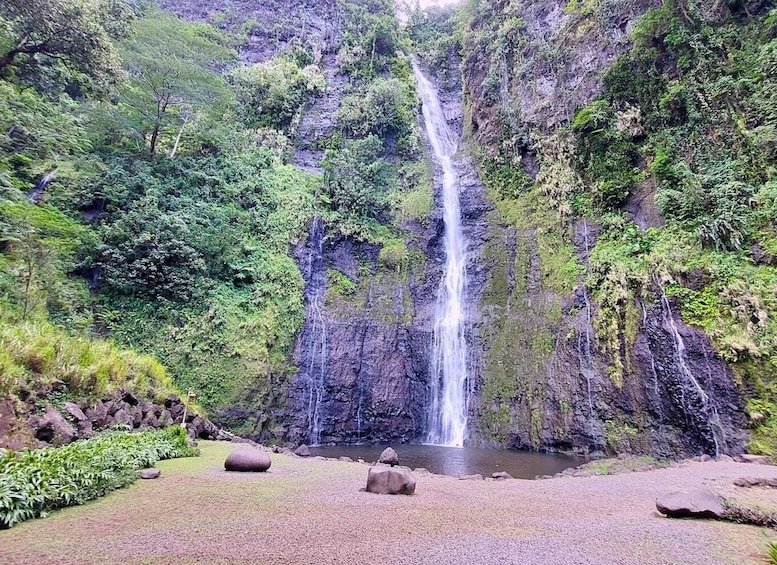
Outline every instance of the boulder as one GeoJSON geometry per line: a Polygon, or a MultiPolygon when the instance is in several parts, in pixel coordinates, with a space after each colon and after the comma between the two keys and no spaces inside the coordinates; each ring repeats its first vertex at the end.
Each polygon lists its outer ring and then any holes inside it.
{"type": "Polygon", "coordinates": [[[503,480],[512,479],[514,478],[508,473],[504,471],[499,471],[501,472],[496,472],[492,473],[492,478],[499,480],[503,480]]]}
{"type": "Polygon", "coordinates": [[[656,500],[656,507],[658,511],[672,518],[701,518],[722,519],[725,510],[718,496],[708,489],[698,489],[687,492],[676,492],[665,495],[656,500]]]}
{"type": "Polygon", "coordinates": [[[86,415],[94,427],[99,429],[104,428],[108,425],[108,407],[101,401],[97,401],[94,407],[87,409],[86,415]]]}
{"type": "Polygon", "coordinates": [[[142,479],[154,479],[158,478],[161,474],[161,470],[154,468],[150,468],[141,470],[140,477],[142,479]]]}
{"type": "Polygon", "coordinates": [[[29,423],[35,431],[35,437],[39,440],[57,446],[69,443],[75,439],[77,432],[73,427],[53,406],[49,406],[46,410],[45,415],[41,418],[35,417],[31,418],[29,423]]]}
{"type": "Polygon", "coordinates": [[[380,455],[378,461],[380,463],[387,464],[393,466],[399,465],[399,460],[397,452],[391,447],[387,447],[380,455]]]}
{"type": "Polygon", "coordinates": [[[398,494],[413,495],[416,487],[416,480],[408,468],[395,466],[391,467],[381,466],[374,466],[369,469],[368,474],[366,491],[377,494],[398,494]]]}
{"type": "Polygon", "coordinates": [[[139,398],[131,391],[123,391],[121,398],[122,401],[130,406],[137,406],[139,402],[139,398]]]}
{"type": "Polygon", "coordinates": [[[482,481],[483,479],[482,475],[480,474],[474,474],[472,475],[466,475],[458,476],[459,480],[478,481],[482,481]]]}
{"type": "Polygon", "coordinates": [[[88,418],[77,404],[70,402],[65,402],[64,407],[65,411],[72,417],[74,421],[79,422],[88,420],[88,418]]]}
{"type": "Polygon", "coordinates": [[[739,456],[739,460],[744,463],[758,464],[763,465],[770,465],[774,464],[770,456],[748,454],[744,454],[739,456]]]}
{"type": "Polygon", "coordinates": [[[225,461],[225,468],[227,471],[246,472],[265,472],[271,467],[271,459],[267,453],[254,447],[246,446],[240,446],[232,451],[225,461]]]}
{"type": "Polygon", "coordinates": [[[311,455],[308,446],[304,444],[302,444],[294,450],[294,454],[300,457],[308,457],[311,455]]]}
{"type": "Polygon", "coordinates": [[[341,457],[338,460],[342,462],[353,462],[353,459],[349,457],[345,456],[341,457]]]}
{"type": "Polygon", "coordinates": [[[113,416],[114,420],[117,424],[121,424],[129,426],[132,426],[133,420],[132,416],[126,411],[120,408],[113,416]]]}

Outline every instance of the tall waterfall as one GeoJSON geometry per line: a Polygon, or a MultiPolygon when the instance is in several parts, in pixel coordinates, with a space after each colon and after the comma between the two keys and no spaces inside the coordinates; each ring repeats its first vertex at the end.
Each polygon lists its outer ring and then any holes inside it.
{"type": "Polygon", "coordinates": [[[458,173],[451,159],[457,149],[457,140],[448,125],[442,110],[436,90],[414,60],[413,67],[423,105],[423,114],[427,133],[437,165],[442,168],[446,263],[444,275],[439,285],[435,316],[431,382],[431,404],[428,414],[426,442],[434,444],[459,447],[463,445],[466,433],[468,409],[467,386],[467,349],[464,334],[464,315],[463,296],[466,279],[465,263],[466,255],[466,244],[461,227],[461,216],[458,192],[458,173]]]}

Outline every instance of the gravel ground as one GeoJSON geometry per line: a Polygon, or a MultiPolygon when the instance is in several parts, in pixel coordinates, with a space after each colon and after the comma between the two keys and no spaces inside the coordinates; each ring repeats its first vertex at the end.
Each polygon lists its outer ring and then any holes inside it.
{"type": "Polygon", "coordinates": [[[202,458],[161,462],[162,478],[138,483],[85,506],[67,509],[0,533],[0,563],[176,563],[353,564],[376,562],[403,564],[657,564],[766,563],[766,545],[777,533],[766,529],[723,522],[667,519],[655,512],[654,498],[667,492],[706,486],[725,496],[736,497],[748,503],[777,508],[774,489],[733,487],[732,480],[743,476],[777,478],[777,467],[723,462],[690,462],[666,469],[601,477],[568,478],[539,481],[466,481],[431,475],[418,476],[417,495],[396,497],[375,495],[360,491],[366,481],[367,465],[275,455],[269,473],[258,475],[229,474],[220,469],[231,445],[204,442],[202,458]]]}

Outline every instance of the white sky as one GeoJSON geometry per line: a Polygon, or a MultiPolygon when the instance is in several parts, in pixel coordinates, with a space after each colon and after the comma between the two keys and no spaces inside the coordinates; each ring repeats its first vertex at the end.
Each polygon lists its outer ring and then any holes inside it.
{"type": "Polygon", "coordinates": [[[460,3],[463,0],[420,0],[421,7],[426,7],[434,5],[448,5],[460,3]]]}

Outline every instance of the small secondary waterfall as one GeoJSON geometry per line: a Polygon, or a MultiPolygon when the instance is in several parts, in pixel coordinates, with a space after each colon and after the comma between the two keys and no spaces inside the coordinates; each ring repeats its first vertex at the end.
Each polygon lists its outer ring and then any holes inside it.
{"type": "Polygon", "coordinates": [[[323,304],[325,292],[325,279],[317,280],[326,275],[315,275],[322,269],[320,264],[323,260],[324,228],[321,218],[316,215],[311,230],[309,244],[311,248],[307,267],[310,280],[306,289],[306,300],[308,304],[308,317],[310,325],[306,347],[308,354],[306,370],[306,377],[308,441],[311,445],[318,445],[321,440],[321,423],[322,415],[321,405],[326,374],[327,342],[327,330],[323,312],[323,304]]]}
{"type": "MultiPolygon", "coordinates": [[[[726,446],[725,432],[723,427],[715,404],[693,374],[686,361],[686,348],[684,340],[679,331],[667,296],[662,291],[661,301],[664,317],[665,325],[672,335],[676,357],[681,376],[685,381],[691,394],[696,397],[696,401],[700,405],[701,411],[706,417],[715,447],[715,453],[717,457],[726,446]]],[[[681,391],[681,401],[687,417],[694,409],[695,400],[686,397],[686,391],[684,387],[681,391]]]]}
{"type": "Polygon", "coordinates": [[[443,114],[436,89],[424,75],[417,63],[413,60],[413,68],[422,102],[425,125],[436,163],[443,170],[443,194],[446,264],[444,274],[439,286],[435,316],[431,382],[431,403],[428,415],[426,441],[432,444],[459,447],[463,446],[466,433],[468,412],[467,377],[467,348],[464,333],[464,289],[466,282],[466,245],[461,226],[461,216],[458,192],[459,187],[458,173],[451,159],[457,149],[457,142],[443,114]]]}

